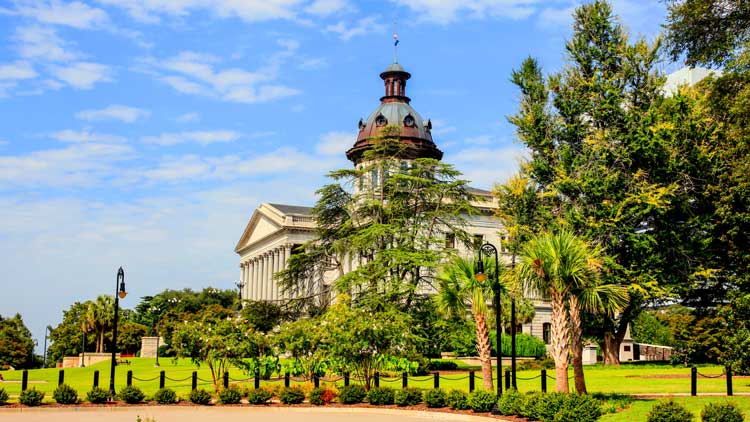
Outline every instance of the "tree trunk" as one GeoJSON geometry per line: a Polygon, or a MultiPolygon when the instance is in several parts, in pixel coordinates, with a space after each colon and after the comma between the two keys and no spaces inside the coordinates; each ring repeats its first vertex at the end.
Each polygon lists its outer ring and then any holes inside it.
{"type": "Polygon", "coordinates": [[[578,297],[573,295],[569,298],[570,310],[570,325],[573,371],[574,369],[574,382],[577,394],[586,394],[587,392],[583,367],[583,353],[582,332],[581,311],[578,297]]]}
{"type": "MultiPolygon", "coordinates": [[[[481,312],[475,312],[474,317],[476,324],[477,350],[482,369],[483,386],[485,390],[493,392],[494,390],[492,375],[491,354],[490,337],[485,314],[481,312]]],[[[500,359],[500,351],[498,351],[498,359],[500,359]]]]}
{"type": "Polygon", "coordinates": [[[103,348],[104,342],[104,331],[102,328],[99,333],[97,344],[97,353],[102,353],[104,352],[103,348]]]}
{"type": "Polygon", "coordinates": [[[556,374],[556,392],[569,393],[568,372],[568,360],[570,335],[565,306],[565,297],[561,292],[554,291],[552,294],[551,336],[552,348],[552,356],[555,362],[556,374]]]}
{"type": "Polygon", "coordinates": [[[602,350],[604,361],[604,365],[611,365],[618,366],[620,365],[619,354],[621,339],[617,340],[619,336],[613,333],[607,332],[604,335],[604,340],[602,346],[602,350]]]}

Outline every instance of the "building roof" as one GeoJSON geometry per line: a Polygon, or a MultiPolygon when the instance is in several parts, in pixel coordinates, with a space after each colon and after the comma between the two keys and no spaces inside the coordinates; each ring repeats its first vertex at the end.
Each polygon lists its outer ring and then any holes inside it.
{"type": "Polygon", "coordinates": [[[294,205],[280,204],[270,203],[268,204],[285,214],[312,215],[312,207],[294,205]]]}
{"type": "Polygon", "coordinates": [[[410,98],[406,96],[406,83],[411,76],[399,63],[394,63],[379,75],[383,79],[385,87],[385,95],[380,98],[381,103],[369,116],[366,121],[360,120],[359,131],[356,142],[346,153],[348,159],[356,165],[360,162],[365,151],[369,149],[380,140],[384,128],[391,126],[400,126],[399,141],[407,147],[399,153],[399,157],[408,159],[425,158],[442,159],[443,154],[434,143],[431,134],[431,123],[428,119],[426,123],[419,114],[410,104],[410,98]]]}

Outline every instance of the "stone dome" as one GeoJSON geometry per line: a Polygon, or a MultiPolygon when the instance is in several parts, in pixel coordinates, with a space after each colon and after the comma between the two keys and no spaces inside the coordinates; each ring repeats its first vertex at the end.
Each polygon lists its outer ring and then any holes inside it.
{"type": "Polygon", "coordinates": [[[346,152],[347,156],[355,165],[359,163],[364,153],[382,133],[382,129],[387,126],[397,126],[401,127],[400,141],[408,145],[403,154],[405,159],[427,158],[441,159],[443,154],[433,142],[431,134],[431,123],[428,119],[426,123],[410,104],[410,98],[405,95],[406,81],[412,76],[401,67],[398,63],[394,63],[379,75],[385,83],[385,96],[381,97],[381,105],[364,121],[360,119],[357,140],[353,147],[346,152]]]}

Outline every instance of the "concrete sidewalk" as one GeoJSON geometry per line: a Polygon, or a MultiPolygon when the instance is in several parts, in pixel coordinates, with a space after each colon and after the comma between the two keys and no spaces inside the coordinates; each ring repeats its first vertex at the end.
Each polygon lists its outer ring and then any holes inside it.
{"type": "Polygon", "coordinates": [[[211,407],[139,406],[137,407],[120,407],[102,408],[98,407],[42,408],[10,408],[0,409],[0,420],[5,421],[34,422],[50,421],[61,422],[136,422],[139,416],[143,422],[150,422],[149,417],[155,422],[245,422],[249,420],[267,422],[347,422],[353,419],[364,422],[381,422],[385,419],[396,422],[453,421],[478,422],[503,421],[497,418],[447,413],[419,411],[403,411],[391,409],[354,408],[270,407],[211,407]]]}

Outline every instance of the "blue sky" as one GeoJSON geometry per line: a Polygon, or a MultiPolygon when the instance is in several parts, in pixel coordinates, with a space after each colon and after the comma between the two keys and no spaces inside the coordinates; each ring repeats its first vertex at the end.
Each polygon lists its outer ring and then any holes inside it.
{"type": "MultiPolygon", "coordinates": [[[[522,152],[505,117],[515,111],[517,94],[509,82],[510,71],[529,55],[538,58],[548,72],[559,69],[564,61],[563,44],[570,31],[570,14],[577,1],[564,0],[402,0],[357,2],[350,0],[9,0],[0,2],[0,224],[0,315],[21,314],[38,339],[47,324],[56,325],[70,304],[113,292],[117,267],[124,266],[129,294],[123,305],[132,308],[140,297],[168,288],[232,287],[240,272],[233,248],[253,210],[263,201],[310,205],[328,170],[349,166],[343,153],[354,142],[357,123],[376,107],[383,87],[377,75],[391,63],[393,23],[398,21],[399,61],[413,75],[406,90],[418,112],[433,121],[435,142],[445,151],[444,161],[454,164],[478,187],[487,188],[514,172],[522,152]]],[[[613,6],[630,32],[654,39],[665,14],[662,2],[617,0],[613,6]]]]}

